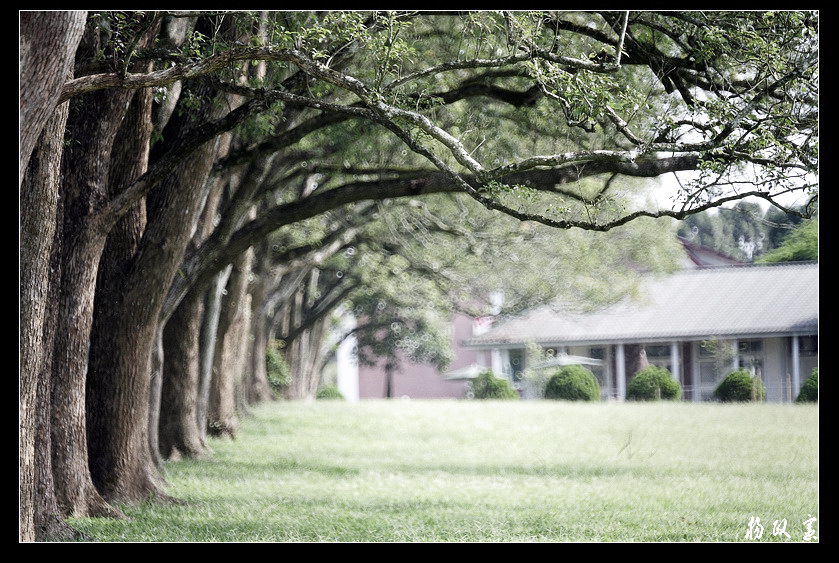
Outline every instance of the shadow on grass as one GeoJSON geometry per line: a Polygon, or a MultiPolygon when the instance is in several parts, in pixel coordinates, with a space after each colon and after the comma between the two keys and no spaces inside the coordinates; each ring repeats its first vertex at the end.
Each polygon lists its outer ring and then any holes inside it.
{"type": "Polygon", "coordinates": [[[300,461],[292,459],[281,459],[276,461],[268,462],[212,461],[182,461],[170,466],[169,470],[177,473],[179,477],[191,476],[228,481],[232,479],[239,480],[246,480],[250,478],[258,478],[267,474],[282,474],[302,472],[311,472],[334,477],[345,477],[359,474],[360,470],[353,468],[308,461],[300,461]]]}

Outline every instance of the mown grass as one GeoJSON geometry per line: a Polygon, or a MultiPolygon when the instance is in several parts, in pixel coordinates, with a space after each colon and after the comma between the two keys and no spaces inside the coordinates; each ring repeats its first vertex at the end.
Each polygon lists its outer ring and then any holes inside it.
{"type": "Polygon", "coordinates": [[[76,519],[71,524],[100,541],[743,541],[750,517],[758,516],[765,529],[761,541],[802,541],[805,519],[818,515],[818,409],[810,405],[739,405],[672,403],[581,404],[554,402],[371,401],[359,403],[276,403],[255,408],[255,416],[246,420],[238,440],[212,442],[213,459],[168,463],[169,494],[186,501],[186,505],[123,507],[131,520],[76,519]],[[790,538],[772,535],[772,521],[787,519],[790,538]]]}

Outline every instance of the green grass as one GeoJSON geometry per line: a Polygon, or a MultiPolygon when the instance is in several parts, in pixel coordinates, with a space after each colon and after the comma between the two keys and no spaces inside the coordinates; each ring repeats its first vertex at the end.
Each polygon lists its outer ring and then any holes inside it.
{"type": "Polygon", "coordinates": [[[188,502],[184,505],[124,507],[131,520],[75,519],[71,524],[101,541],[743,541],[750,516],[759,516],[765,530],[761,541],[801,541],[806,518],[818,515],[818,406],[810,405],[652,403],[594,404],[539,402],[369,401],[356,404],[339,402],[275,403],[257,408],[235,441],[214,441],[212,460],[168,463],[169,494],[188,502]],[[772,521],[786,518],[791,539],[772,537],[772,521]]]}

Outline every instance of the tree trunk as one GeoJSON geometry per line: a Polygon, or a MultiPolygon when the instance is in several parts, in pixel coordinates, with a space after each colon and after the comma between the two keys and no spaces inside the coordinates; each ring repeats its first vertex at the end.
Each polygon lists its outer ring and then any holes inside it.
{"type": "MultiPolygon", "coordinates": [[[[52,353],[45,353],[39,378],[36,421],[37,429],[35,449],[36,470],[35,509],[35,537],[37,541],[60,541],[83,538],[82,534],[68,525],[60,516],[60,512],[56,498],[52,464],[51,421],[51,391],[52,353]]],[[[51,260],[51,271],[49,275],[50,288],[47,303],[56,302],[60,285],[60,253],[54,248],[61,243],[56,239],[51,260]]],[[[54,341],[57,322],[57,310],[53,306],[46,316],[43,330],[44,342],[50,344],[54,341]]]]}
{"type": "Polygon", "coordinates": [[[251,349],[251,342],[252,338],[250,334],[251,320],[251,295],[246,291],[240,309],[240,315],[236,329],[239,337],[238,350],[231,355],[230,361],[233,365],[235,370],[235,379],[236,409],[239,417],[245,417],[251,415],[247,399],[247,383],[250,375],[245,373],[249,362],[249,353],[251,349]]]}
{"type": "Polygon", "coordinates": [[[29,159],[42,130],[53,113],[64,83],[71,70],[77,48],[85,27],[87,11],[20,12],[19,72],[19,127],[20,131],[19,168],[19,186],[22,182],[29,159]]]}
{"type": "Polygon", "coordinates": [[[251,322],[250,329],[251,339],[249,350],[248,362],[245,375],[246,379],[246,399],[249,405],[274,399],[268,382],[266,364],[266,358],[268,342],[268,319],[264,311],[267,294],[268,277],[270,273],[271,248],[266,241],[254,248],[254,268],[255,280],[250,287],[251,322]]]}
{"type": "Polygon", "coordinates": [[[166,324],[163,337],[164,357],[159,433],[160,452],[164,458],[197,457],[202,454],[205,446],[197,425],[197,407],[198,401],[200,336],[203,308],[202,295],[194,296],[190,294],[186,297],[166,324]]]}
{"type": "MultiPolygon", "coordinates": [[[[204,312],[204,295],[200,292],[189,292],[165,323],[163,346],[164,350],[163,384],[160,405],[161,416],[159,427],[153,427],[154,434],[159,437],[161,454],[164,458],[199,457],[206,448],[205,435],[198,424],[200,396],[201,346],[204,312]]],[[[198,226],[190,244],[193,248],[198,245],[212,232],[224,185],[217,178],[207,197],[198,226]]],[[[224,148],[229,144],[223,141],[224,148]]]]}
{"type": "Polygon", "coordinates": [[[625,346],[627,384],[642,367],[641,362],[641,345],[635,344],[630,344],[625,346]]]}
{"type": "Polygon", "coordinates": [[[20,541],[32,541],[38,538],[39,517],[38,502],[48,506],[54,499],[50,462],[45,474],[43,462],[49,460],[50,379],[52,331],[47,329],[55,309],[47,310],[52,287],[59,282],[57,263],[50,269],[50,262],[56,230],[60,167],[63,142],[63,134],[68,108],[67,104],[61,104],[44,129],[38,145],[32,154],[21,188],[20,287],[20,400],[19,407],[20,541]]]}
{"type": "Polygon", "coordinates": [[[91,372],[89,412],[92,436],[96,441],[90,446],[98,463],[92,470],[97,483],[108,497],[129,501],[141,501],[150,496],[162,496],[159,486],[159,475],[153,464],[148,433],[152,358],[163,300],[180,263],[198,213],[206,195],[205,185],[215,151],[215,143],[206,143],[155,189],[157,215],[149,214],[149,222],[132,267],[125,279],[121,297],[114,305],[116,322],[110,331],[102,336],[110,352],[91,372]]]}
{"type": "Polygon", "coordinates": [[[97,273],[107,234],[97,221],[97,214],[107,200],[108,165],[115,136],[127,109],[132,91],[99,92],[72,100],[67,127],[67,140],[62,168],[64,203],[61,262],[62,277],[58,309],[58,322],[54,347],[52,396],[52,428],[53,466],[58,504],[65,514],[77,516],[115,514],[114,510],[105,503],[93,485],[89,467],[85,413],[86,403],[86,384],[97,273]]]}
{"type": "Polygon", "coordinates": [[[206,442],[210,394],[217,337],[217,332],[221,308],[221,298],[233,267],[229,266],[216,276],[216,281],[204,296],[204,307],[205,313],[202,320],[200,338],[200,376],[196,417],[196,422],[202,441],[206,442]]]}
{"type": "Polygon", "coordinates": [[[159,439],[159,433],[163,387],[164,368],[163,327],[158,323],[152,351],[149,398],[149,412],[147,433],[150,453],[154,466],[160,473],[162,480],[163,466],[163,459],[160,448],[159,439]]]}
{"type": "Polygon", "coordinates": [[[238,420],[236,414],[236,384],[238,359],[246,354],[241,349],[242,309],[247,291],[248,280],[253,253],[249,251],[241,255],[234,264],[227,288],[227,298],[223,303],[218,325],[212,382],[210,388],[209,412],[207,430],[212,436],[225,436],[234,437],[238,427],[238,420]]]}

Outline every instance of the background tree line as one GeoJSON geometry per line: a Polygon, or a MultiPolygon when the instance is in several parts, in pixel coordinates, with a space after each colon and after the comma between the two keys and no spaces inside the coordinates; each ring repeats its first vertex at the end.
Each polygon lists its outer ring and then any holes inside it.
{"type": "Polygon", "coordinates": [[[758,197],[789,213],[777,197],[800,192],[806,201],[799,215],[811,215],[817,199],[817,15],[803,12],[21,12],[20,21],[20,519],[22,540],[71,537],[65,516],[123,516],[116,503],[167,501],[162,459],[205,455],[208,435],[233,436],[247,405],[272,398],[264,367],[268,341],[280,339],[291,374],[289,397],[310,397],[316,389],[332,313],[343,305],[357,312],[363,353],[394,358],[394,349],[442,363],[429,313],[436,308],[480,311],[489,292],[505,288],[511,309],[561,294],[611,297],[629,286],[605,278],[634,251],[638,262],[665,268],[672,249],[644,244],[668,229],[653,219],[680,218],[747,197],[758,197]],[[642,207],[629,180],[688,170],[698,171],[669,208],[642,207]]]}

